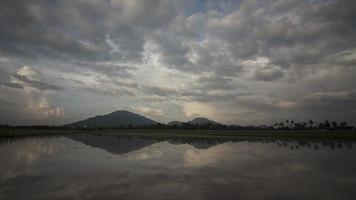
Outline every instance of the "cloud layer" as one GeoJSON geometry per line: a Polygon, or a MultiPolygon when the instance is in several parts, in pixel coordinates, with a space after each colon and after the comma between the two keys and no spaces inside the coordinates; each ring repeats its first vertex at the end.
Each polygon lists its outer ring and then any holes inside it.
{"type": "Polygon", "coordinates": [[[0,110],[6,115],[1,115],[0,121],[16,124],[60,124],[120,109],[126,109],[138,112],[159,121],[186,120],[200,114],[222,122],[239,124],[270,123],[282,119],[345,120],[355,124],[356,104],[355,88],[356,62],[356,2],[349,0],[240,0],[216,1],[212,0],[180,1],[158,0],[70,0],[56,1],[36,0],[22,1],[0,1],[0,110]]]}

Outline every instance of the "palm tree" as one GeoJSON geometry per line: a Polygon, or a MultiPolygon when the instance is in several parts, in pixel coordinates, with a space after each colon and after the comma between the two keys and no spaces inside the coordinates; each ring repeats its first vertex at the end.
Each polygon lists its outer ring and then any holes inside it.
{"type": "Polygon", "coordinates": [[[295,123],[292,119],[290,122],[291,122],[292,126],[291,128],[295,128],[295,123]]]}

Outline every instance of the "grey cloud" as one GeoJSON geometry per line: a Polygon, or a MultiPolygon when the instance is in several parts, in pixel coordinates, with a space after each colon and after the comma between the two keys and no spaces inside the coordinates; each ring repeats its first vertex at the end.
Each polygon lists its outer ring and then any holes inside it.
{"type": "Polygon", "coordinates": [[[5,70],[0,68],[0,86],[2,86],[10,88],[23,89],[23,86],[21,84],[17,83],[12,83],[10,77],[10,73],[5,70]]]}
{"type": "Polygon", "coordinates": [[[20,75],[16,74],[12,74],[11,76],[24,83],[29,85],[30,86],[39,90],[61,90],[64,88],[55,85],[40,81],[35,80],[31,80],[25,76],[20,75]]]}
{"type": "Polygon", "coordinates": [[[173,89],[166,88],[155,86],[141,86],[141,90],[146,94],[165,97],[173,96],[178,94],[178,91],[177,91],[173,89]]]}
{"type": "Polygon", "coordinates": [[[106,59],[135,60],[141,59],[144,43],[143,37],[144,29],[158,27],[168,23],[174,17],[176,12],[180,9],[180,3],[171,3],[169,4],[159,0],[143,1],[139,1],[132,3],[128,1],[83,1],[79,0],[71,1],[53,1],[33,0],[24,2],[16,0],[1,3],[0,10],[0,22],[2,25],[0,36],[1,52],[14,53],[44,56],[53,59],[59,56],[68,59],[75,58],[87,60],[102,60],[106,59]],[[122,51],[112,53],[112,49],[106,40],[109,35],[122,51]]]}
{"type": "Polygon", "coordinates": [[[162,62],[169,67],[170,66],[178,69],[184,71],[188,71],[193,70],[187,56],[190,51],[190,47],[182,42],[176,38],[160,32],[152,36],[153,41],[158,47],[158,51],[161,55],[162,53],[161,60],[162,62]]]}
{"type": "Polygon", "coordinates": [[[169,88],[165,88],[154,86],[150,86],[141,88],[140,92],[146,95],[156,97],[152,99],[153,102],[157,97],[161,101],[168,101],[173,100],[181,102],[187,102],[196,101],[206,103],[214,103],[231,102],[236,101],[236,97],[240,94],[234,91],[231,91],[231,88],[226,88],[226,86],[211,83],[211,85],[207,84],[207,85],[192,86],[191,88],[181,89],[180,90],[169,88]]]}
{"type": "Polygon", "coordinates": [[[1,98],[0,99],[0,105],[8,106],[12,106],[16,105],[16,103],[10,102],[5,100],[1,98]]]}
{"type": "MultiPolygon", "coordinates": [[[[0,71],[0,89],[14,96],[22,92],[13,88],[22,88],[26,85],[42,90],[66,90],[60,93],[71,101],[69,93],[81,93],[88,102],[97,105],[97,111],[108,105],[92,102],[85,96],[96,94],[107,99],[112,98],[112,102],[121,102],[122,98],[126,100],[123,106],[132,107],[133,102],[177,104],[182,107],[187,102],[197,102],[215,105],[217,109],[228,111],[224,106],[240,109],[241,113],[260,113],[259,117],[269,118],[290,116],[319,118],[344,114],[349,118],[355,114],[354,89],[356,46],[356,2],[352,0],[322,0],[318,1],[304,0],[299,1],[285,0],[202,1],[202,8],[196,9],[193,1],[140,0],[136,1],[126,0],[66,0],[60,1],[30,0],[26,1],[14,0],[10,1],[0,0],[0,63],[5,63],[6,71],[0,71]],[[34,78],[18,75],[15,70],[22,66],[30,66],[44,71],[40,78],[34,78]],[[68,80],[76,80],[61,83],[56,74],[68,80]],[[257,64],[261,58],[269,61],[263,64],[257,64]],[[256,62],[248,66],[246,62],[256,62]]],[[[61,97],[57,96],[52,99],[60,101],[61,97]]],[[[85,109],[81,104],[78,109],[85,109]]]]}
{"type": "Polygon", "coordinates": [[[198,79],[199,86],[208,90],[222,90],[220,89],[227,90],[232,90],[237,88],[238,86],[238,85],[234,83],[233,79],[227,77],[217,76],[203,76],[198,79]]]}
{"type": "Polygon", "coordinates": [[[352,91],[316,92],[304,97],[290,101],[268,95],[249,94],[236,97],[236,101],[229,104],[243,107],[243,108],[255,113],[263,114],[266,118],[277,120],[293,119],[300,120],[313,119],[318,121],[327,120],[345,120],[353,123],[355,122],[353,116],[356,110],[355,106],[356,100],[356,94],[355,90],[350,90],[352,91]]]}
{"type": "Polygon", "coordinates": [[[273,81],[282,78],[284,76],[284,72],[280,69],[275,67],[265,67],[263,68],[257,69],[254,73],[254,79],[261,81],[273,81]]]}
{"type": "Polygon", "coordinates": [[[76,65],[74,66],[80,66],[80,69],[92,70],[92,71],[100,73],[109,77],[114,77],[112,76],[119,77],[127,77],[131,76],[131,75],[130,71],[134,71],[135,69],[135,67],[129,66],[122,64],[118,64],[110,62],[91,62],[79,61],[75,61],[72,63],[76,65]]]}
{"type": "Polygon", "coordinates": [[[323,64],[328,65],[324,58],[342,51],[354,49],[355,41],[352,36],[356,33],[354,28],[355,18],[353,10],[355,9],[355,2],[347,0],[342,1],[320,1],[316,2],[304,1],[265,1],[257,3],[254,1],[243,1],[239,9],[234,11],[226,16],[216,18],[207,22],[211,30],[208,30],[214,37],[226,43],[234,57],[244,59],[259,56],[268,57],[275,64],[285,67],[295,66],[292,70],[298,70],[302,68],[323,64]]]}
{"type": "Polygon", "coordinates": [[[0,85],[3,86],[11,88],[23,89],[24,88],[21,84],[8,82],[2,83],[4,82],[0,82],[0,85]]]}
{"type": "Polygon", "coordinates": [[[307,108],[315,111],[315,110],[323,112],[339,112],[352,110],[356,110],[355,106],[356,104],[356,93],[355,89],[350,91],[345,91],[323,92],[319,92],[309,95],[303,99],[302,104],[303,106],[307,108]]]}
{"type": "Polygon", "coordinates": [[[81,87],[80,89],[84,91],[86,91],[97,95],[104,96],[114,97],[117,96],[136,96],[136,94],[132,91],[126,89],[120,88],[108,88],[95,86],[93,87],[81,87]]]}

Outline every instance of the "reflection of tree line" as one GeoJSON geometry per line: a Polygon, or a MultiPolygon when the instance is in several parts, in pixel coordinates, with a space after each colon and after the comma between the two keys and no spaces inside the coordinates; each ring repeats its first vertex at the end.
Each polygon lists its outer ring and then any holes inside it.
{"type": "MultiPolygon", "coordinates": [[[[159,142],[167,142],[173,145],[187,144],[199,149],[208,149],[214,146],[228,142],[239,143],[252,143],[275,144],[283,148],[287,148],[293,150],[305,149],[305,148],[317,150],[323,148],[327,148],[332,150],[346,148],[352,149],[354,142],[345,140],[314,140],[316,139],[308,140],[302,139],[298,140],[288,139],[285,140],[281,139],[227,139],[205,138],[161,138],[147,139],[146,137],[125,135],[105,135],[97,134],[93,135],[78,134],[74,135],[65,136],[73,140],[95,148],[99,148],[108,152],[115,154],[124,154],[141,149],[159,142]]],[[[14,138],[0,138],[0,145],[14,143],[28,139],[28,137],[18,137],[14,138]]],[[[45,137],[38,136],[34,138],[40,139],[45,137]]]]}
{"type": "Polygon", "coordinates": [[[29,139],[45,139],[61,137],[59,135],[47,136],[49,135],[38,136],[40,135],[35,135],[33,136],[25,136],[9,137],[0,137],[0,145],[7,144],[11,144],[19,142],[21,142],[25,141],[29,139]]]}
{"type": "Polygon", "coordinates": [[[312,141],[303,140],[297,141],[285,141],[281,140],[276,142],[279,146],[292,149],[292,150],[296,149],[297,150],[301,148],[312,148],[316,150],[320,149],[321,147],[325,148],[329,148],[333,150],[335,149],[348,148],[352,148],[353,143],[349,141],[334,141],[330,140],[312,141]]]}
{"type": "Polygon", "coordinates": [[[52,126],[44,125],[22,126],[13,126],[5,124],[0,124],[0,129],[25,129],[48,130],[92,130],[90,129],[99,130],[138,130],[136,129],[143,130],[353,130],[356,128],[350,125],[345,121],[339,122],[326,120],[323,122],[316,122],[312,120],[299,122],[292,120],[284,120],[286,121],[277,122],[272,125],[249,125],[245,126],[237,125],[226,125],[217,123],[195,124],[183,122],[177,124],[169,125],[159,123],[151,125],[142,125],[134,126],[130,124],[126,126],[120,125],[115,127],[105,128],[104,127],[90,128],[67,126],[52,126]]]}
{"type": "Polygon", "coordinates": [[[317,150],[321,148],[329,148],[333,150],[335,149],[348,148],[353,148],[353,141],[343,140],[338,141],[332,140],[297,140],[265,139],[207,139],[188,139],[181,138],[170,140],[174,144],[180,144],[184,143],[189,144],[197,148],[198,144],[205,144],[205,148],[209,148],[216,145],[228,142],[237,142],[258,143],[270,144],[271,143],[276,144],[280,147],[288,148],[294,150],[305,148],[313,148],[317,150]]]}

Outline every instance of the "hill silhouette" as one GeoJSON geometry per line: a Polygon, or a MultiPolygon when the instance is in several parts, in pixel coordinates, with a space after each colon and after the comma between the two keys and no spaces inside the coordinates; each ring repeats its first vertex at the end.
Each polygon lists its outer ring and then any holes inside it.
{"type": "Polygon", "coordinates": [[[195,125],[205,125],[210,124],[214,125],[218,125],[221,124],[217,122],[209,119],[208,118],[198,117],[192,120],[187,122],[188,123],[195,125]]]}
{"type": "Polygon", "coordinates": [[[135,113],[130,112],[125,110],[120,110],[105,115],[101,115],[90,118],[70,124],[67,126],[74,127],[93,128],[102,127],[107,128],[125,126],[123,127],[132,126],[144,126],[157,124],[159,123],[155,121],[135,113]]]}

